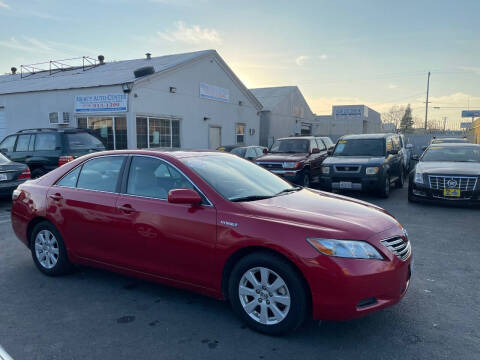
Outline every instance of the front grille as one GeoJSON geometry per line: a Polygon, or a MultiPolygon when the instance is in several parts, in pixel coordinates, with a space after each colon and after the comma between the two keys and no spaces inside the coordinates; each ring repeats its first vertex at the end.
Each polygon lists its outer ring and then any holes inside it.
{"type": "Polygon", "coordinates": [[[477,181],[477,177],[453,176],[429,175],[430,188],[436,190],[442,190],[446,188],[453,189],[458,189],[464,191],[474,191],[477,181]]]}
{"type": "Polygon", "coordinates": [[[349,182],[356,183],[360,184],[361,182],[361,178],[343,177],[332,177],[332,182],[349,182]]]}
{"type": "Polygon", "coordinates": [[[381,243],[386,247],[395,255],[401,260],[404,261],[408,258],[411,252],[411,247],[410,242],[407,242],[402,239],[404,238],[398,237],[394,237],[396,238],[384,239],[386,240],[381,240],[381,243]]]}
{"type": "Polygon", "coordinates": [[[269,170],[274,170],[283,169],[283,166],[281,162],[258,162],[257,164],[269,170]]]}
{"type": "Polygon", "coordinates": [[[361,167],[359,166],[352,166],[354,165],[348,166],[340,166],[336,165],[338,166],[334,166],[335,171],[338,172],[359,172],[361,167]]]}

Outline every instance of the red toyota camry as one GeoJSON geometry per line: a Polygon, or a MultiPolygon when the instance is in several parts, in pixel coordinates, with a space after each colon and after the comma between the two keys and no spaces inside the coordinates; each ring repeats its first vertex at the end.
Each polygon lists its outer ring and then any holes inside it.
{"type": "Polygon", "coordinates": [[[279,177],[248,161],[227,153],[183,151],[171,152],[137,151],[117,151],[96,153],[79,158],[39,178],[20,185],[13,194],[12,223],[15,233],[31,251],[34,262],[40,271],[48,275],[62,275],[71,272],[74,264],[94,266],[203,293],[219,299],[228,299],[236,313],[252,328],[270,334],[282,333],[296,329],[307,316],[326,320],[344,320],[368,314],[397,303],[407,291],[411,274],[411,247],[404,229],[392,216],[379,207],[350,198],[291,185],[279,177]]]}

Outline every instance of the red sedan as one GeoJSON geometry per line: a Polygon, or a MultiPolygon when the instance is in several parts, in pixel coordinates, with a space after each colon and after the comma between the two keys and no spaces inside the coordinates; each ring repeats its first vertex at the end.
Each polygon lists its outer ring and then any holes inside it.
{"type": "Polygon", "coordinates": [[[270,334],[278,334],[296,329],[308,315],[314,319],[345,320],[371,313],[397,303],[407,291],[410,278],[411,247],[404,229],[394,218],[381,208],[358,200],[292,185],[257,165],[233,155],[215,152],[192,152],[117,151],[91,154],[77,159],[39,178],[20,185],[13,195],[12,224],[16,235],[31,251],[34,262],[40,271],[48,275],[62,275],[71,272],[74,264],[94,266],[203,293],[219,299],[228,299],[236,313],[252,328],[270,334]]]}

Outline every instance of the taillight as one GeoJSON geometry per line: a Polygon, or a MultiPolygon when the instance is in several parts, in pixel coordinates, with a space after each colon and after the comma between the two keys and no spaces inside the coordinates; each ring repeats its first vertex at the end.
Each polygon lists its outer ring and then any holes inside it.
{"type": "Polygon", "coordinates": [[[18,177],[19,181],[21,179],[30,179],[31,177],[31,173],[29,168],[25,169],[18,177]]]}
{"type": "Polygon", "coordinates": [[[74,160],[74,157],[72,156],[60,156],[58,162],[58,166],[62,166],[63,165],[74,160]]]}

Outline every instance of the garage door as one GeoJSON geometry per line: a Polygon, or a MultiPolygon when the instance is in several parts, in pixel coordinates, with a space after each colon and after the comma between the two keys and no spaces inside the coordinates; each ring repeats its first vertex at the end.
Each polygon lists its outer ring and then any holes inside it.
{"type": "Polygon", "coordinates": [[[0,141],[7,135],[6,131],[7,123],[6,125],[5,111],[4,107],[0,107],[0,141]]]}

